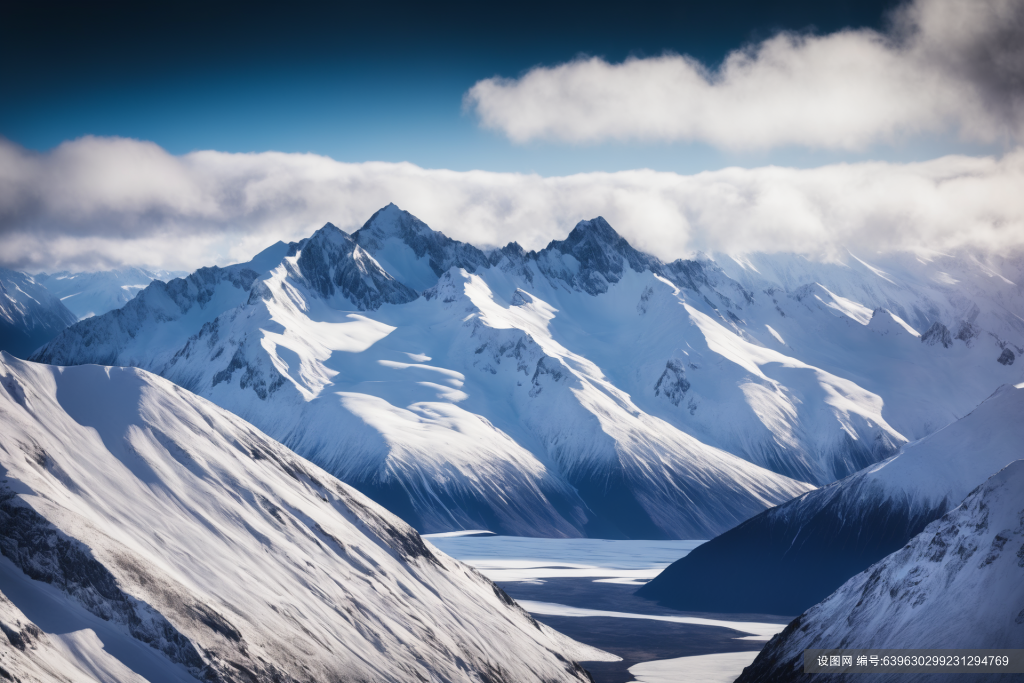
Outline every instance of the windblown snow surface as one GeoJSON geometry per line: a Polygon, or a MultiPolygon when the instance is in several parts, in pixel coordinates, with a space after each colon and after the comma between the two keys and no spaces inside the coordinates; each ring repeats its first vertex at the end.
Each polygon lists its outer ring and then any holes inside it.
{"type": "Polygon", "coordinates": [[[799,613],[821,600],[854,575],[898,549],[932,522],[960,503],[967,494],[996,472],[1024,455],[1024,384],[1003,386],[967,416],[929,436],[905,446],[899,454],[848,477],[765,512],[691,551],[638,591],[640,595],[679,609],[717,611],[759,611],[778,614],[799,613]]]}
{"type": "Polygon", "coordinates": [[[703,257],[666,263],[634,249],[601,218],[579,223],[567,237],[533,253],[513,244],[488,252],[452,240],[390,204],[350,236],[329,224],[308,239],[288,246],[277,267],[206,269],[167,286],[177,299],[152,286],[123,309],[73,326],[34,357],[54,364],[109,363],[143,366],[229,409],[397,513],[423,532],[485,529],[508,535],[638,538],[709,538],[776,504],[888,458],[909,440],[927,435],[964,415],[1002,383],[1020,381],[1022,365],[1014,362],[1024,346],[1024,299],[1019,285],[995,272],[1002,266],[936,257],[929,263],[885,270],[854,257],[828,267],[784,255],[741,261],[703,257]]]}
{"type": "MultiPolygon", "coordinates": [[[[803,650],[809,648],[940,648],[1024,648],[1024,460],[1017,460],[991,477],[946,515],[930,524],[906,546],[848,581],[828,598],[797,618],[780,634],[771,640],[750,667],[737,679],[737,683],[846,680],[842,675],[803,674],[803,650]]],[[[935,681],[936,674],[872,674],[872,681],[935,681]]],[[[1021,674],[988,674],[954,674],[948,678],[960,681],[1018,680],[1021,674]]]]}
{"type": "Polygon", "coordinates": [[[510,598],[474,570],[429,547],[401,520],[229,413],[163,379],[137,369],[90,366],[63,368],[24,362],[5,354],[0,355],[0,461],[5,469],[0,491],[0,621],[11,646],[0,662],[5,674],[24,680],[274,681],[554,681],[589,680],[577,660],[612,658],[538,624],[510,598]],[[153,656],[163,661],[162,672],[151,676],[153,656]]]}

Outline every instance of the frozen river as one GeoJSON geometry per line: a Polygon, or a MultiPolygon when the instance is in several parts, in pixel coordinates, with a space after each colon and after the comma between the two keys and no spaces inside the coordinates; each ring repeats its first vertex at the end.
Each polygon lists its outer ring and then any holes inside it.
{"type": "Polygon", "coordinates": [[[583,662],[597,683],[730,683],[753,659],[764,643],[791,620],[790,616],[688,613],[670,609],[632,595],[637,588],[704,541],[698,540],[645,541],[590,539],[546,539],[498,536],[485,532],[462,532],[424,537],[444,553],[470,564],[499,585],[537,618],[570,636],[623,658],[617,663],[583,662]]]}

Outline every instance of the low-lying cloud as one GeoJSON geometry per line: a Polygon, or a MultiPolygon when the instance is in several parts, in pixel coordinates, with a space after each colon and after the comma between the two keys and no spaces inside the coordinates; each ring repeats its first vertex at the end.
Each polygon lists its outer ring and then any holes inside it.
{"type": "Polygon", "coordinates": [[[876,144],[898,143],[916,135],[956,135],[967,141],[994,143],[1024,141],[1024,4],[1018,0],[914,0],[893,13],[889,31],[845,30],[823,36],[785,33],[730,53],[719,68],[710,69],[690,57],[671,54],[610,64],[597,56],[550,67],[538,67],[515,79],[496,77],[477,82],[465,95],[465,106],[478,114],[482,126],[500,131],[514,141],[549,140],[577,143],[617,141],[697,141],[732,150],[764,149],[790,146],[857,151],[876,144]]]}
{"type": "Polygon", "coordinates": [[[506,173],[427,170],[408,163],[343,163],[312,154],[196,152],[175,157],[153,143],[127,139],[89,137],[65,143],[47,153],[37,154],[0,140],[0,265],[26,270],[89,269],[135,263],[179,270],[245,260],[277,240],[299,240],[329,220],[349,232],[357,228],[376,210],[392,201],[452,237],[484,247],[500,246],[514,240],[530,250],[564,237],[578,220],[602,215],[635,246],[669,260],[701,250],[719,252],[790,251],[821,259],[836,256],[848,247],[861,253],[922,248],[945,250],[967,247],[992,252],[1024,249],[1024,149],[996,157],[952,156],[914,164],[871,162],[798,169],[774,167],[718,170],[689,176],[644,170],[551,177],[506,173]]]}

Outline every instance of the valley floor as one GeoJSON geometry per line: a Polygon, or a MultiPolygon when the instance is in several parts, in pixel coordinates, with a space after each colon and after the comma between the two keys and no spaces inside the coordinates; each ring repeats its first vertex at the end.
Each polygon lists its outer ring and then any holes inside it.
{"type": "Polygon", "coordinates": [[[575,639],[622,657],[621,662],[583,662],[597,683],[680,683],[692,681],[731,682],[754,657],[771,635],[783,629],[792,616],[756,614],[717,614],[686,612],[666,608],[634,595],[637,588],[702,541],[612,541],[600,539],[537,539],[487,535],[427,537],[429,541],[448,554],[478,568],[542,622],[575,639]]]}

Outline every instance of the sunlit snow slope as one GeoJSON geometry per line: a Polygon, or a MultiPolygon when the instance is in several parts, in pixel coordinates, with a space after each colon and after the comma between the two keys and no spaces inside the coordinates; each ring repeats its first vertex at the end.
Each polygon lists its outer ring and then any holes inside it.
{"type": "MultiPolygon", "coordinates": [[[[807,648],[923,648],[946,649],[973,648],[998,649],[1024,648],[1024,460],[1017,460],[981,484],[958,507],[929,525],[901,549],[851,579],[828,598],[807,611],[771,640],[750,667],[746,668],[736,683],[849,680],[849,675],[803,674],[803,651],[807,648]]],[[[896,682],[944,680],[969,681],[1018,680],[1021,674],[892,674],[871,674],[871,680],[896,682]]]]}
{"type": "Polygon", "coordinates": [[[229,413],[167,381],[140,370],[94,366],[62,368],[19,361],[5,354],[0,355],[0,459],[4,472],[0,494],[0,616],[14,650],[0,664],[22,680],[285,681],[468,681],[589,680],[575,660],[609,657],[541,626],[479,573],[428,547],[404,522],[229,413]]]}
{"type": "Polygon", "coordinates": [[[959,504],[964,496],[1006,465],[1024,456],[1024,384],[1003,386],[970,414],[930,436],[905,446],[897,456],[763,513],[695,549],[638,591],[640,595],[680,609],[712,611],[757,611],[794,615],[826,597],[846,580],[902,546],[928,524],[959,504]]]}

